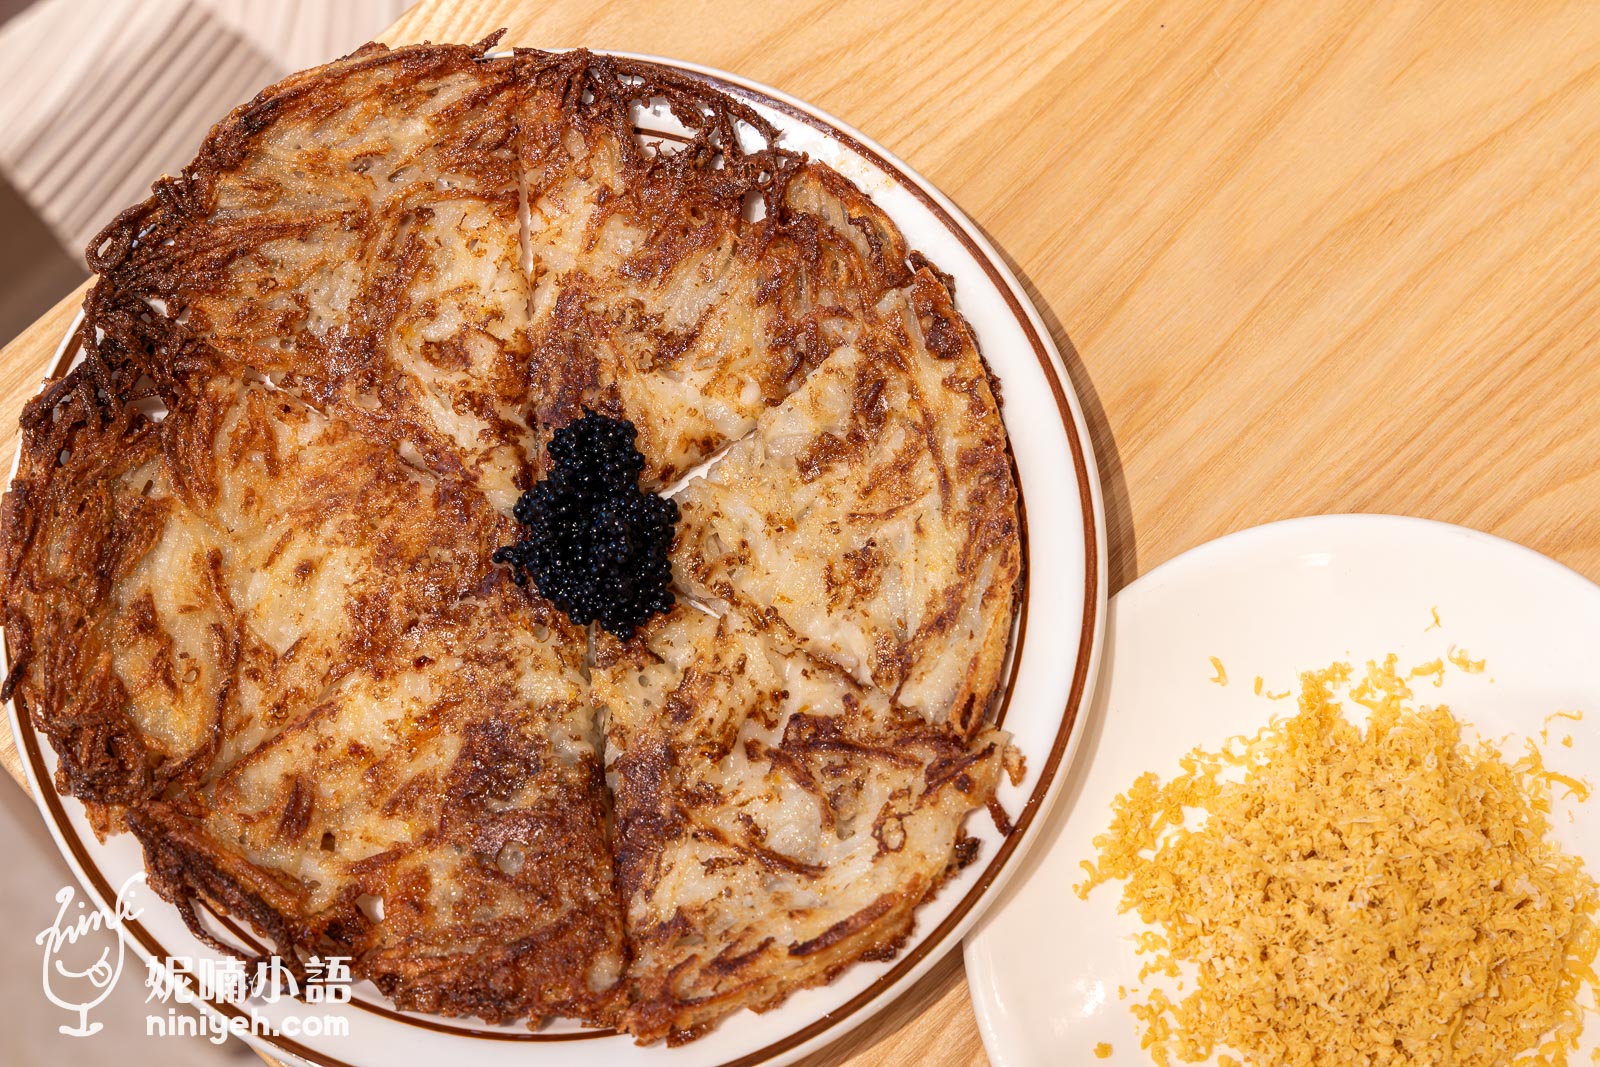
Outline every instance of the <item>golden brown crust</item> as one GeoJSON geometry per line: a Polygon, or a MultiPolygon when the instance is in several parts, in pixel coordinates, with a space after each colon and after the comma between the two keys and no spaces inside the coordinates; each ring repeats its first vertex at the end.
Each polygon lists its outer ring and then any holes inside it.
{"type": "Polygon", "coordinates": [[[615,855],[633,949],[623,1026],[642,1041],[683,1042],[740,1006],[766,1011],[797,990],[827,982],[852,961],[891,958],[910,931],[914,911],[959,863],[962,819],[994,793],[1005,740],[991,729],[974,738],[897,708],[880,692],[858,686],[836,668],[810,658],[760,620],[732,611],[717,620],[694,608],[678,607],[625,645],[601,634],[593,677],[596,698],[609,712],[608,744],[616,801],[615,855]]]}
{"type": "Polygon", "coordinates": [[[89,255],[102,274],[86,304],[83,364],[27,407],[23,467],[5,506],[6,623],[15,665],[10,684],[61,756],[61,786],[127,824],[144,846],[156,888],[192,913],[198,903],[245,918],[292,960],[332,943],[356,957],[354,968],[407,1008],[504,1020],[558,1012],[605,1023],[623,957],[621,916],[613,891],[600,776],[581,673],[583,637],[545,604],[514,589],[488,556],[515,528],[499,507],[533,453],[519,412],[527,354],[525,288],[477,285],[517,266],[516,63],[480,63],[477,48],[431,47],[390,51],[375,47],[272,88],[219,123],[192,165],[108,228],[89,255]],[[326,148],[283,151],[321,136],[326,148]],[[394,127],[391,108],[417,122],[394,127]],[[381,183],[363,174],[381,159],[381,183]]]}
{"type": "MultiPolygon", "coordinates": [[[[1004,429],[999,420],[999,400],[996,384],[966,322],[955,309],[950,281],[928,269],[920,269],[912,286],[910,303],[928,351],[939,359],[968,368],[962,374],[953,373],[944,380],[966,397],[968,417],[984,428],[958,450],[955,477],[969,487],[968,495],[973,504],[964,517],[965,530],[956,570],[962,576],[979,574],[986,559],[994,562],[989,583],[979,591],[982,621],[970,665],[948,705],[951,722],[970,736],[989,718],[999,685],[1023,582],[1019,509],[1014,470],[1004,429]],[[975,360],[979,373],[970,370],[975,360]]],[[[913,637],[907,659],[939,654],[935,626],[926,626],[913,637]]],[[[954,590],[946,596],[955,601],[954,590]]],[[[961,592],[971,595],[971,586],[961,592]]]]}
{"type": "Polygon", "coordinates": [[[772,146],[776,133],[756,112],[693,81],[646,64],[576,54],[551,58],[531,79],[535,87],[522,107],[527,201],[531,211],[533,380],[539,383],[533,418],[542,427],[562,425],[585,407],[635,421],[647,462],[646,482],[667,485],[730,442],[748,433],[761,411],[785,398],[831,352],[854,336],[879,296],[908,278],[903,241],[862,194],[838,175],[772,146]],[[634,108],[662,99],[693,133],[689,143],[667,153],[649,149],[631,133],[634,108]]]}
{"type": "MultiPolygon", "coordinates": [[[[486,58],[492,38],[473,46],[369,47],[273,86],[217,124],[190,165],[111,223],[86,253],[99,278],[85,301],[81,362],[24,408],[20,472],[0,508],[0,611],[14,667],[4,686],[59,754],[58,789],[81,798],[106,832],[127,827],[143,845],[153,884],[209,940],[200,907],[241,917],[291,959],[336,947],[402,1008],[504,1021],[559,1013],[679,1043],[743,1005],[761,1010],[863,958],[886,958],[910,932],[914,910],[967,853],[959,822],[993,795],[1005,742],[984,724],[1008,635],[1017,577],[1015,499],[994,400],[948,293],[869,198],[833,171],[784,151],[759,113],[683,74],[583,52],[486,58]],[[755,428],[862,349],[940,395],[922,432],[943,493],[978,486],[992,505],[958,508],[968,544],[956,564],[983,577],[941,592],[950,609],[894,643],[878,637],[864,686],[819,660],[805,670],[830,710],[796,710],[782,685],[731,697],[736,663],[674,676],[656,708],[619,692],[610,668],[651,663],[646,645],[602,646],[593,686],[585,677],[587,636],[488,562],[514,532],[509,505],[540,468],[542,440],[586,405],[636,422],[651,484],[664,485],[755,428]],[[684,951],[695,905],[667,900],[666,872],[703,841],[713,876],[793,886],[835,876],[834,856],[800,857],[762,836],[785,809],[730,822],[709,774],[733,760],[788,781],[790,802],[817,812],[816,841],[851,839],[882,860],[831,908],[787,909],[782,931],[756,918],[727,927],[714,955],[684,951]],[[949,633],[971,621],[976,588],[985,632],[937,714],[914,715],[896,700],[949,633]],[[635,137],[634,111],[653,100],[690,130],[665,151],[635,137]],[[612,834],[595,708],[604,695],[612,707],[616,830],[612,834]],[[958,415],[983,431],[938,443],[958,415]]],[[[882,376],[857,378],[859,428],[820,443],[802,465],[814,480],[868,462],[884,425],[882,376]]],[[[871,601],[890,570],[884,551],[864,544],[828,560],[828,602],[841,609],[871,601]]],[[[816,635],[727,585],[758,631],[748,652],[810,661],[795,645],[816,635]]],[[[875,467],[892,495],[895,464],[875,467]]]]}
{"type": "Polygon", "coordinates": [[[853,342],[818,367],[802,388],[761,415],[755,434],[733,446],[704,479],[691,482],[678,497],[683,513],[673,557],[678,578],[694,596],[729,605],[782,629],[803,647],[934,720],[971,734],[987,719],[1007,647],[1021,576],[1017,498],[1007,445],[988,375],[942,281],[923,267],[903,287],[885,293],[853,342]]]}

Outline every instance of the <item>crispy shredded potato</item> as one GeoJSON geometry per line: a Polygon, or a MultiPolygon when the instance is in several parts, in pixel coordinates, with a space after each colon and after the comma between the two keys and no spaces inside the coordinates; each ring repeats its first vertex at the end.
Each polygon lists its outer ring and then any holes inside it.
{"type": "Polygon", "coordinates": [[[1130,1005],[1155,1063],[1199,1062],[1225,1050],[1255,1065],[1564,1064],[1582,1029],[1581,993],[1595,990],[1597,885],[1580,863],[1548,837],[1552,783],[1586,796],[1587,785],[1545,770],[1537,747],[1511,762],[1490,742],[1464,743],[1461,723],[1444,707],[1416,707],[1392,656],[1349,687],[1349,697],[1372,711],[1365,731],[1345,717],[1334,691],[1352,680],[1347,664],[1302,675],[1299,713],[1211,753],[1197,748],[1182,760],[1182,774],[1165,784],[1148,772],[1114,802],[1111,830],[1094,841],[1099,855],[1076,892],[1082,897],[1107,880],[1125,881],[1121,906],[1153,927],[1136,946],[1149,957],[1141,975],[1179,976],[1181,964],[1194,966],[1199,981],[1178,1001],[1156,987],[1130,1005]],[[1203,825],[1185,826],[1185,809],[1202,809],[1203,825]]]}

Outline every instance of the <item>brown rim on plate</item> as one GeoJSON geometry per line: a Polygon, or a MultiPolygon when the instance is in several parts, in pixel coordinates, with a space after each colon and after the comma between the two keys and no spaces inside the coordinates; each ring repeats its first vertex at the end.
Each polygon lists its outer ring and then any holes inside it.
{"type": "MultiPolygon", "coordinates": [[[[658,59],[648,60],[702,80],[722,92],[768,108],[807,125],[840,143],[900,183],[955,237],[984,272],[1026,337],[1050,388],[1070,448],[1082,512],[1085,553],[1083,613],[1070,690],[1052,746],[1035,785],[980,877],[938,926],[921,937],[894,965],[849,1001],[797,1031],[718,1067],[752,1067],[785,1053],[837,1026],[883,994],[944,943],[1001,873],[1037,815],[1058,773],[1084,701],[1098,615],[1100,546],[1093,502],[1093,473],[1062,383],[1061,371],[1009,279],[951,211],[899,165],[831,121],[799,105],[719,75],[658,59]]],[[[16,702],[21,747],[56,828],[100,903],[117,898],[72,827],[47,768],[26,707],[16,702]]],[[[616,1030],[601,1029],[555,1033],[487,1031],[402,1013],[385,1005],[352,998],[352,1006],[405,1024],[462,1037],[499,1041],[558,1042],[617,1036],[616,1030]]],[[[1027,579],[1028,539],[1025,504],[1019,477],[1017,485],[1024,581],[1004,694],[996,715],[997,726],[1005,720],[1026,636],[1030,583],[1027,579]]],[[[309,1048],[282,1034],[249,1034],[254,1039],[319,1067],[353,1067],[348,1063],[309,1048]]],[[[152,957],[168,958],[172,955],[136,920],[124,923],[138,944],[152,957]]],[[[204,1004],[226,1018],[252,1019],[252,1014],[232,1004],[207,999],[204,1004]]],[[[79,349],[74,334],[49,372],[54,378],[64,371],[79,349]]],[[[228,929],[248,944],[261,947],[231,920],[222,919],[228,929]]]]}

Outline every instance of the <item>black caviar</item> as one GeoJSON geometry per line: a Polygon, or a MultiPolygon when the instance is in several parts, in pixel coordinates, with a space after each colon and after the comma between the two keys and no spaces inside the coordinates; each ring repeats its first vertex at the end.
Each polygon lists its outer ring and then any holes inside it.
{"type": "Polygon", "coordinates": [[[521,540],[495,550],[493,561],[511,566],[518,585],[531,578],[537,590],[578,624],[596,622],[624,640],[653,614],[669,610],[673,602],[669,553],[679,512],[676,502],[638,488],[645,459],[635,446],[636,430],[630,421],[610,418],[586,409],[584,415],[556,432],[548,446],[548,474],[515,502],[514,517],[525,529],[521,540]]]}

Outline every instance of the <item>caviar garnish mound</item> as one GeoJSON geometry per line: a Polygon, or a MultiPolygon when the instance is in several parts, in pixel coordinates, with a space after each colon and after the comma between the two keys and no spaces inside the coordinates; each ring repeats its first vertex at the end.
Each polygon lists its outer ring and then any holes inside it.
{"type": "Polygon", "coordinates": [[[679,512],[676,502],[638,488],[645,460],[635,446],[636,432],[632,423],[586,410],[583,415],[555,433],[547,449],[549,462],[546,477],[520,496],[512,514],[525,530],[521,540],[495,550],[493,561],[512,566],[512,576],[519,585],[531,580],[540,593],[581,626],[594,621],[623,640],[654,614],[670,610],[673,602],[669,553],[679,512]]]}

